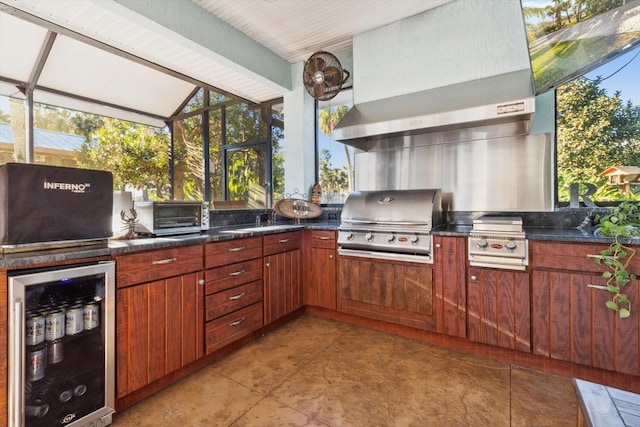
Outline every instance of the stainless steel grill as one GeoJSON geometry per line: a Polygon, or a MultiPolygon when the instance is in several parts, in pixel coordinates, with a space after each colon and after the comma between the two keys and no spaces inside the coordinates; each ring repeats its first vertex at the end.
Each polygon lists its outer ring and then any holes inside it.
{"type": "Polygon", "coordinates": [[[396,190],[352,192],[344,203],[338,237],[339,253],[345,255],[425,263],[433,263],[432,253],[433,237],[430,231],[442,222],[441,194],[439,189],[423,189],[419,190],[396,190]]]}
{"type": "Polygon", "coordinates": [[[525,270],[528,263],[528,242],[524,233],[522,219],[518,217],[504,216],[483,216],[473,221],[473,227],[469,235],[468,254],[469,264],[475,266],[519,270],[525,270]]]}

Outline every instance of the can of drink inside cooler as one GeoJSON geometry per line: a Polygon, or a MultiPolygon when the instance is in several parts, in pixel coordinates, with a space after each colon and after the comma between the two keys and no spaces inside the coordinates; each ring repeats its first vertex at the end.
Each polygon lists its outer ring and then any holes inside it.
{"type": "Polygon", "coordinates": [[[27,347],[26,364],[26,381],[36,381],[44,378],[47,364],[47,346],[45,343],[41,343],[34,346],[27,347]]]}
{"type": "Polygon", "coordinates": [[[53,310],[46,315],[45,322],[45,337],[47,341],[52,341],[63,337],[65,334],[66,323],[65,312],[61,310],[53,310]]]}
{"type": "Polygon", "coordinates": [[[91,302],[84,305],[83,312],[83,324],[84,330],[90,330],[99,327],[99,305],[95,302],[91,302]]]}
{"type": "Polygon", "coordinates": [[[64,360],[64,345],[63,340],[64,339],[60,338],[55,340],[49,341],[47,343],[47,363],[50,365],[56,364],[64,360]]]}
{"type": "Polygon", "coordinates": [[[38,313],[28,313],[26,321],[26,346],[34,346],[43,342],[45,338],[45,317],[38,313]]]}
{"type": "Polygon", "coordinates": [[[66,326],[65,331],[66,335],[73,335],[82,332],[84,328],[84,319],[83,321],[84,310],[83,306],[79,305],[75,305],[67,309],[66,314],[66,326]]]}

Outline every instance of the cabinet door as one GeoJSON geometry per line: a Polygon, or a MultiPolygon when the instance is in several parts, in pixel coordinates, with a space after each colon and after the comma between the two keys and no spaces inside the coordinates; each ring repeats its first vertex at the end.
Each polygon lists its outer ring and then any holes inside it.
{"type": "Polygon", "coordinates": [[[336,261],[337,257],[336,248],[336,237],[334,231],[320,230],[305,230],[305,268],[303,273],[304,279],[305,303],[309,305],[317,306],[335,310],[337,306],[336,296],[337,292],[336,283],[336,261]]]}
{"type": "Polygon", "coordinates": [[[473,341],[529,352],[531,348],[529,284],[529,273],[517,271],[482,268],[470,268],[467,288],[468,330],[468,338],[473,341]]]}
{"type": "MultiPolygon", "coordinates": [[[[640,375],[639,332],[637,313],[626,319],[620,319],[617,314],[605,307],[605,302],[611,297],[608,292],[587,287],[587,284],[603,285],[607,280],[596,274],[561,271],[536,270],[533,274],[532,310],[533,340],[533,352],[537,354],[613,371],[634,375],[640,375]]],[[[638,281],[626,285],[625,292],[632,301],[639,301],[638,281]]]]}
{"type": "MultiPolygon", "coordinates": [[[[530,244],[533,272],[532,279],[532,305],[533,353],[545,356],[632,375],[640,375],[640,316],[636,307],[640,297],[640,281],[636,280],[628,283],[624,290],[634,305],[629,318],[621,319],[604,304],[611,298],[611,294],[605,290],[588,287],[587,284],[604,285],[607,281],[602,276],[604,266],[594,262],[593,257],[605,249],[606,245],[535,241],[530,244]]],[[[640,257],[637,253],[629,265],[629,271],[638,275],[640,271],[640,257]]],[[[632,246],[636,251],[639,246],[632,246]]]]}
{"type": "Polygon", "coordinates": [[[438,315],[438,322],[437,332],[460,337],[466,337],[466,272],[467,254],[466,247],[467,237],[450,237],[436,236],[434,240],[435,246],[434,252],[435,272],[435,288],[436,292],[435,305],[438,315]]]}
{"type": "Polygon", "coordinates": [[[264,324],[266,325],[301,307],[303,303],[303,298],[301,280],[301,249],[291,250],[264,257],[265,266],[264,271],[264,324]]]}
{"type": "Polygon", "coordinates": [[[203,273],[194,273],[172,278],[119,289],[116,296],[117,315],[116,356],[117,370],[117,398],[122,397],[153,382],[201,357],[204,353],[204,297],[201,282],[203,273]]]}
{"type": "Polygon", "coordinates": [[[316,306],[332,309],[336,310],[336,253],[335,249],[331,249],[311,248],[309,254],[309,261],[305,270],[306,278],[305,282],[306,300],[306,304],[316,306]]]}
{"type": "Polygon", "coordinates": [[[338,310],[348,313],[422,329],[435,330],[436,326],[434,305],[433,270],[430,266],[421,264],[396,262],[341,256],[339,260],[338,283],[339,288],[338,303],[338,310]]]}

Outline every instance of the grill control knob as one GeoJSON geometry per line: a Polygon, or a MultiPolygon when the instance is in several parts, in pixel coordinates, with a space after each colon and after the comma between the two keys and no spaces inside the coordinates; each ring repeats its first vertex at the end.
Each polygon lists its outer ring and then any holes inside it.
{"type": "Polygon", "coordinates": [[[489,245],[488,241],[485,239],[479,239],[476,244],[479,249],[487,249],[489,245]]]}
{"type": "Polygon", "coordinates": [[[410,242],[413,244],[417,244],[419,240],[419,237],[414,235],[410,238],[410,242]]]}
{"type": "Polygon", "coordinates": [[[354,237],[353,233],[350,232],[346,234],[348,235],[346,236],[347,240],[353,240],[354,238],[354,237]]]}
{"type": "Polygon", "coordinates": [[[390,244],[391,243],[395,241],[395,236],[391,234],[387,236],[387,240],[390,244]]]}
{"type": "Polygon", "coordinates": [[[513,252],[517,249],[517,245],[515,241],[511,240],[510,240],[505,243],[505,249],[509,251],[513,252]]]}
{"type": "Polygon", "coordinates": [[[368,233],[365,235],[365,239],[369,242],[373,241],[374,237],[372,233],[368,233]]]}

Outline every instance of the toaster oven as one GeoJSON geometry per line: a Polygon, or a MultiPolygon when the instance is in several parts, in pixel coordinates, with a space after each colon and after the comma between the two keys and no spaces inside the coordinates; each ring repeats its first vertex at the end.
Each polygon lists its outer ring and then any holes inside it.
{"type": "Polygon", "coordinates": [[[163,202],[133,202],[137,215],[136,233],[159,236],[194,233],[198,233],[209,229],[209,206],[208,202],[175,201],[165,201],[163,202]]]}

